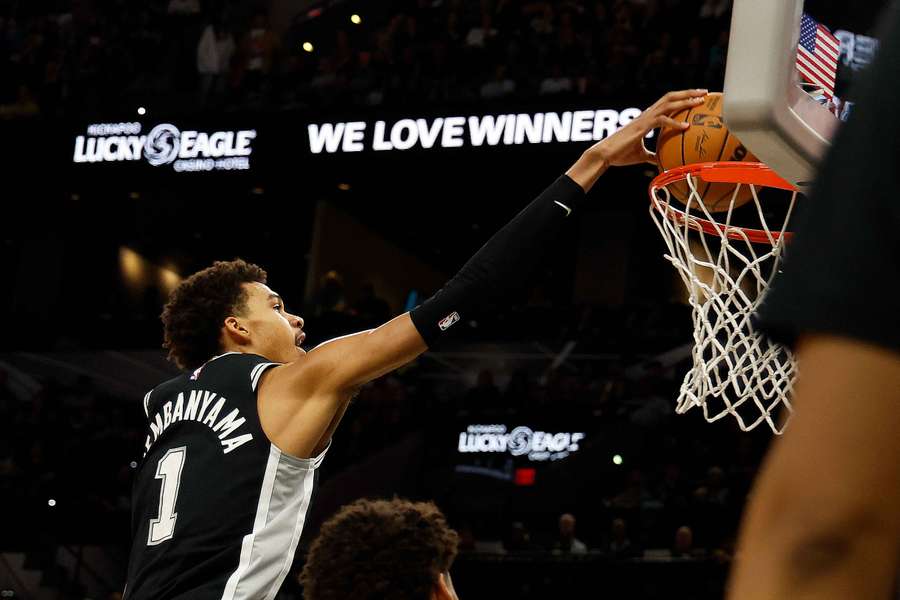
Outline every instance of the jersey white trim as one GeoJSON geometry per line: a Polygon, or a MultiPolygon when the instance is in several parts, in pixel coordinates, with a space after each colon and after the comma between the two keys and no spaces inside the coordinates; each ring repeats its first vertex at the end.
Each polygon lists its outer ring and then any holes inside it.
{"type": "Polygon", "coordinates": [[[562,203],[558,201],[554,201],[554,203],[566,210],[566,215],[567,217],[571,214],[572,210],[571,208],[562,203]]]}
{"type": "Polygon", "coordinates": [[[222,357],[233,354],[241,354],[241,352],[235,351],[230,351],[225,353],[215,356],[207,361],[207,362],[203,364],[207,364],[222,357]]]}
{"type": "Polygon", "coordinates": [[[262,375],[265,370],[269,367],[273,366],[277,366],[281,363],[274,363],[270,362],[268,363],[261,363],[254,368],[251,373],[251,389],[255,392],[262,375]]]}
{"type": "Polygon", "coordinates": [[[150,390],[144,397],[143,402],[143,406],[145,414],[146,417],[149,418],[149,405],[148,407],[150,396],[153,390],[150,390]]]}
{"type": "Polygon", "coordinates": [[[304,493],[301,500],[299,509],[294,523],[292,535],[288,550],[284,557],[282,566],[280,571],[264,599],[265,600],[273,600],[278,592],[292,565],[297,546],[299,542],[312,497],[312,492],[315,482],[315,470],[311,469],[306,472],[303,483],[304,493]]]}
{"type": "Polygon", "coordinates": [[[265,526],[275,482],[280,452],[271,452],[268,459],[259,498],[252,532],[244,536],[242,544],[239,565],[229,578],[223,591],[222,600],[234,600],[237,587],[240,580],[250,565],[254,543],[256,536],[265,526]]]}
{"type": "Polygon", "coordinates": [[[309,509],[315,483],[315,469],[321,462],[327,449],[318,456],[310,459],[296,459],[285,454],[270,443],[270,452],[252,534],[244,537],[238,568],[229,578],[221,600],[273,600],[290,569],[309,509]]]}
{"type": "Polygon", "coordinates": [[[267,363],[258,363],[251,371],[250,376],[251,384],[253,383],[252,382],[256,376],[265,365],[267,363]]]}

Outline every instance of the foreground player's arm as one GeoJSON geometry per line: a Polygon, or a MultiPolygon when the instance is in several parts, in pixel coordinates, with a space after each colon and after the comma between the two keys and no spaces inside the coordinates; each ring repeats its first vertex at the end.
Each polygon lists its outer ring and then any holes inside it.
{"type": "Polygon", "coordinates": [[[794,400],[796,410],[786,434],[775,442],[759,477],[746,514],[731,584],[730,600],[785,599],[889,599],[892,594],[900,551],[900,386],[900,354],[878,346],[830,335],[810,335],[800,339],[797,359],[802,369],[794,400]]]}
{"type": "Polygon", "coordinates": [[[887,25],[875,60],[856,85],[859,100],[849,121],[838,131],[832,147],[818,173],[812,195],[786,256],[783,272],[775,280],[759,311],[760,326],[779,342],[797,342],[798,372],[792,420],[781,439],[774,444],[755,483],[738,542],[738,552],[729,587],[730,600],[846,599],[887,600],[895,583],[900,549],[900,325],[896,290],[900,275],[900,216],[895,191],[900,185],[900,113],[885,106],[884,82],[895,84],[900,55],[900,4],[893,3],[880,21],[887,25]],[[875,138],[891,142],[872,143],[875,138]]]}
{"type": "MultiPolygon", "coordinates": [[[[555,241],[568,216],[583,201],[585,194],[609,166],[651,162],[654,156],[645,149],[642,141],[648,132],[663,125],[686,127],[667,116],[702,102],[706,90],[690,90],[667,94],[618,132],[588,149],[565,174],[561,176],[485,244],[442,289],[414,310],[399,316],[378,328],[334,339],[315,348],[303,359],[273,371],[271,378],[292,397],[322,400],[302,409],[302,427],[313,427],[334,412],[334,404],[344,402],[362,385],[411,361],[439,340],[442,334],[460,320],[472,318],[482,306],[507,297],[526,282],[534,264],[540,261],[555,241]]],[[[316,447],[323,447],[336,423],[331,426],[316,447]]]]}

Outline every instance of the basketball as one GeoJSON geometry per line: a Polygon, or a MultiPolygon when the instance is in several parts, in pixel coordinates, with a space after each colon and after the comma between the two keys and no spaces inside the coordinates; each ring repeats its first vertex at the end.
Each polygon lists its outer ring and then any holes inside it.
{"type": "MultiPolygon", "coordinates": [[[[713,161],[737,161],[758,162],[757,158],[728,130],[722,117],[723,95],[719,93],[709,93],[703,104],[682,111],[671,116],[677,121],[689,122],[692,126],[684,132],[667,126],[661,129],[656,151],[658,167],[662,171],[685,165],[713,161]]],[[[735,183],[709,183],[698,180],[696,184],[699,197],[710,212],[728,211],[735,189],[735,183]]],[[[689,196],[689,188],[686,180],[667,186],[679,202],[686,203],[689,196]]],[[[748,186],[741,186],[733,206],[738,207],[752,200],[752,193],[748,186]]]]}

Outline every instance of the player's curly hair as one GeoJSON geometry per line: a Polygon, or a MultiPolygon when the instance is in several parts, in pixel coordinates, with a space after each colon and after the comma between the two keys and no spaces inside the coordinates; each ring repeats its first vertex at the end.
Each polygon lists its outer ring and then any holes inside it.
{"type": "Polygon", "coordinates": [[[241,284],[255,282],[266,283],[267,274],[262,268],[241,259],[230,261],[217,261],[211,266],[192,275],[182,282],[170,295],[161,316],[164,327],[164,346],[168,351],[168,359],[183,369],[195,369],[221,352],[221,328],[226,318],[232,314],[242,315],[246,309],[247,294],[241,284]]]}
{"type": "Polygon", "coordinates": [[[432,503],[416,503],[401,499],[387,500],[358,500],[343,507],[324,523],[319,534],[312,544],[300,578],[304,588],[304,596],[310,600],[427,600],[440,574],[448,571],[456,555],[459,539],[457,533],[449,528],[441,511],[432,503]]]}

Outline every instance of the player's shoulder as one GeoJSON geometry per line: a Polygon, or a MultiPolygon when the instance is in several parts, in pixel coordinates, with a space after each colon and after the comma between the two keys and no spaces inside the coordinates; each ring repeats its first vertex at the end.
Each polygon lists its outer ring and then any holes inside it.
{"type": "Polygon", "coordinates": [[[262,373],[269,367],[280,365],[261,355],[237,352],[229,352],[214,357],[196,369],[182,373],[156,386],[145,394],[143,401],[144,414],[149,416],[155,403],[161,399],[172,397],[185,390],[199,388],[208,389],[221,393],[225,390],[251,393],[256,391],[262,373]]]}
{"type": "Polygon", "coordinates": [[[255,391],[263,372],[268,368],[281,364],[257,354],[234,352],[230,352],[215,357],[196,370],[189,374],[189,381],[207,382],[215,382],[236,387],[242,390],[255,391]]]}
{"type": "Polygon", "coordinates": [[[260,370],[267,365],[275,365],[280,364],[265,357],[258,354],[252,354],[244,352],[228,352],[212,358],[201,367],[190,373],[190,379],[195,381],[201,378],[205,374],[243,374],[248,371],[252,373],[260,370]]]}
{"type": "Polygon", "coordinates": [[[191,373],[191,376],[198,375],[203,371],[216,370],[238,370],[244,368],[250,368],[262,363],[273,362],[265,357],[257,354],[232,351],[215,356],[191,373]]]}

